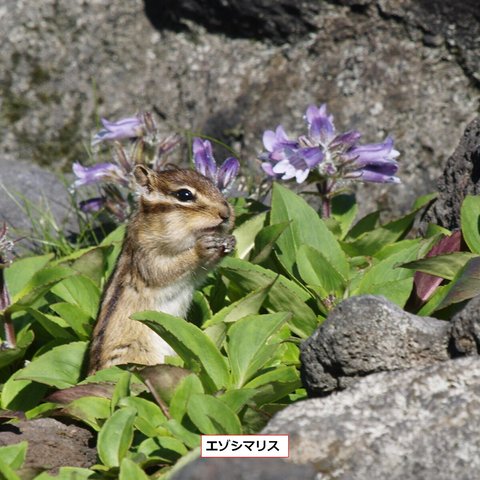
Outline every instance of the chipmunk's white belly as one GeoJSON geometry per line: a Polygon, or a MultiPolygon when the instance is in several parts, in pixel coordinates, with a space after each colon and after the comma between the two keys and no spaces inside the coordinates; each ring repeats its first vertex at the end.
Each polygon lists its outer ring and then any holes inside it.
{"type": "MultiPolygon", "coordinates": [[[[167,287],[156,289],[152,289],[151,293],[152,307],[153,310],[163,312],[173,316],[185,318],[191,303],[194,288],[191,282],[184,281],[176,283],[167,287]]],[[[171,355],[175,355],[174,351],[166,341],[162,339],[159,335],[152,331],[151,332],[150,340],[152,349],[156,355],[156,363],[164,363],[165,356],[171,355]]]]}

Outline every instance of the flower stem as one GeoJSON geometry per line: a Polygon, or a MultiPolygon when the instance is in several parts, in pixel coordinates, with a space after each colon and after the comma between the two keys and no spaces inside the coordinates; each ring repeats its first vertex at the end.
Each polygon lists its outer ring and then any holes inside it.
{"type": "Polygon", "coordinates": [[[331,180],[327,179],[323,179],[316,184],[321,200],[321,214],[322,218],[330,218],[331,214],[331,192],[335,183],[331,180]]]}
{"type": "MultiPolygon", "coordinates": [[[[4,324],[5,336],[5,342],[8,348],[16,348],[16,338],[10,312],[7,311],[7,309],[11,303],[9,294],[4,276],[4,271],[0,267],[0,312],[3,311],[4,324]]],[[[0,255],[0,264],[2,260],[0,255]]]]}

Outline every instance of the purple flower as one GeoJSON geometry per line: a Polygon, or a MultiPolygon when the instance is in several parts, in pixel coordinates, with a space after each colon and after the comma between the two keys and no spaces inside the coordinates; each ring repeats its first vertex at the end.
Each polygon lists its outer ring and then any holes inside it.
{"type": "Polygon", "coordinates": [[[129,179],[125,172],[118,165],[111,163],[102,163],[89,167],[85,167],[78,163],[73,163],[73,172],[77,178],[74,183],[74,187],[78,187],[88,185],[105,182],[119,183],[126,186],[129,184],[129,179]]]}
{"type": "Polygon", "coordinates": [[[85,200],[79,202],[79,207],[82,212],[87,213],[97,213],[105,207],[106,199],[103,197],[96,197],[85,200]]]}
{"type": "Polygon", "coordinates": [[[323,154],[320,149],[307,147],[302,148],[299,142],[290,140],[287,136],[282,126],[278,126],[275,132],[268,130],[264,132],[263,139],[263,143],[267,152],[261,155],[261,160],[266,160],[262,165],[263,169],[268,175],[286,180],[296,178],[297,183],[302,183],[308,176],[311,169],[323,160],[323,154]]]}
{"type": "Polygon", "coordinates": [[[236,158],[232,157],[227,158],[219,168],[218,168],[212,152],[212,147],[210,141],[198,138],[194,138],[193,143],[193,153],[195,168],[198,172],[210,179],[223,193],[227,192],[233,184],[238,173],[239,169],[239,162],[236,158]]]}
{"type": "Polygon", "coordinates": [[[289,139],[281,126],[277,127],[276,132],[268,130],[263,134],[263,143],[266,150],[259,157],[263,160],[262,167],[267,175],[285,180],[295,178],[298,183],[304,182],[312,169],[316,168],[321,177],[335,181],[343,178],[370,182],[385,183],[401,183],[397,176],[398,164],[395,159],[400,155],[393,147],[393,141],[389,136],[383,143],[362,145],[358,144],[361,134],[355,130],[343,133],[337,133],[334,124],[333,116],[328,113],[326,104],[319,106],[311,105],[306,109],[305,118],[308,128],[308,134],[300,136],[297,140],[289,139]]]}
{"type": "Polygon", "coordinates": [[[122,139],[138,137],[142,136],[145,132],[145,126],[141,116],[137,116],[135,117],[130,117],[122,119],[116,122],[111,122],[103,118],[101,120],[104,128],[95,135],[92,141],[92,147],[104,141],[120,140],[122,139]]]}

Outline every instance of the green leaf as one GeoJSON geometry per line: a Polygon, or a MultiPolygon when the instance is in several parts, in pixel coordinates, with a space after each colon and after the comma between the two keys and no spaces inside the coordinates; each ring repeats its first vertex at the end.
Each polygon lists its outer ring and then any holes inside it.
{"type": "Polygon", "coordinates": [[[59,472],[54,475],[49,475],[48,473],[44,472],[37,476],[34,480],[85,480],[96,474],[91,470],[85,468],[75,467],[60,467],[59,472]]]}
{"type": "Polygon", "coordinates": [[[220,400],[214,397],[208,395],[195,393],[191,395],[187,408],[188,414],[191,420],[202,434],[241,434],[242,430],[240,422],[236,414],[224,403],[220,400]]]}
{"type": "Polygon", "coordinates": [[[271,225],[269,225],[263,228],[257,235],[255,239],[255,245],[252,254],[252,263],[261,263],[267,260],[271,253],[273,248],[281,234],[284,232],[291,222],[284,222],[271,225]]]}
{"type": "Polygon", "coordinates": [[[296,258],[296,253],[300,246],[306,244],[318,249],[325,257],[344,277],[348,276],[349,266],[345,255],[336,239],[315,211],[304,200],[289,189],[275,183],[273,188],[272,199],[272,209],[270,215],[271,224],[291,222],[285,231],[277,240],[278,251],[277,256],[288,271],[292,273],[296,258]]]}
{"type": "Polygon", "coordinates": [[[242,389],[235,389],[226,391],[226,392],[218,397],[217,398],[223,402],[234,412],[238,414],[243,407],[257,394],[256,390],[254,389],[240,388],[242,389]]]}
{"type": "Polygon", "coordinates": [[[131,445],[133,438],[133,426],[136,416],[136,412],[135,408],[129,407],[123,407],[115,412],[105,423],[100,431],[98,436],[97,449],[99,457],[105,466],[110,467],[118,467],[124,458],[131,445]]]}
{"type": "Polygon", "coordinates": [[[158,405],[150,401],[140,397],[125,397],[120,400],[118,405],[124,407],[131,407],[135,408],[137,412],[137,416],[135,420],[135,427],[146,435],[152,437],[158,434],[157,428],[164,425],[168,421],[158,405]]]}
{"type": "Polygon", "coordinates": [[[22,441],[22,442],[6,446],[0,447],[0,460],[11,467],[13,470],[17,470],[21,468],[25,460],[27,451],[28,443],[27,441],[22,441]]]}
{"type": "Polygon", "coordinates": [[[229,329],[227,349],[231,367],[232,383],[237,388],[241,387],[261,368],[273,357],[274,350],[276,350],[279,345],[269,345],[268,341],[273,334],[276,333],[289,317],[289,313],[275,313],[277,314],[259,315],[252,315],[239,320],[229,329]]]}
{"type": "Polygon", "coordinates": [[[18,379],[22,376],[24,368],[11,375],[4,385],[1,394],[1,404],[2,408],[17,411],[27,411],[36,406],[38,403],[44,396],[47,390],[47,387],[28,380],[22,380],[18,379]]]}
{"type": "Polygon", "coordinates": [[[292,331],[302,338],[306,338],[311,335],[318,325],[317,317],[310,307],[305,303],[312,298],[309,292],[283,276],[277,274],[271,270],[250,263],[243,260],[232,258],[225,258],[219,271],[230,280],[235,286],[248,292],[257,290],[272,285],[265,302],[265,306],[275,312],[291,312],[292,316],[289,322],[292,331]]]}
{"type": "Polygon", "coordinates": [[[450,280],[452,280],[457,274],[466,264],[471,258],[478,258],[478,255],[468,252],[455,252],[447,254],[428,257],[401,265],[402,268],[413,269],[411,270],[419,271],[450,280]]]}
{"type": "Polygon", "coordinates": [[[96,431],[99,431],[105,420],[111,415],[110,400],[106,398],[94,396],[85,396],[72,401],[62,410],[69,415],[84,422],[96,431]]]}
{"type": "Polygon", "coordinates": [[[21,478],[15,473],[14,469],[0,458],[0,479],[3,480],[21,480],[21,478]]]}
{"type": "Polygon", "coordinates": [[[342,296],[345,288],[346,281],[342,276],[318,250],[308,245],[302,245],[299,250],[297,256],[297,267],[303,281],[310,285],[317,285],[322,287],[327,294],[333,293],[338,297],[342,296]]]}
{"type": "Polygon", "coordinates": [[[60,339],[66,341],[73,341],[77,339],[72,333],[67,330],[68,325],[61,318],[46,314],[30,307],[25,310],[55,339],[60,339]]]}
{"type": "Polygon", "coordinates": [[[70,303],[64,302],[51,304],[50,309],[56,313],[68,324],[81,340],[85,340],[89,339],[93,326],[93,318],[79,307],[70,303]]]}
{"type": "Polygon", "coordinates": [[[172,435],[180,440],[191,449],[199,447],[201,441],[200,436],[196,433],[194,433],[184,427],[178,421],[174,419],[169,419],[165,426],[172,435]]]}
{"type": "Polygon", "coordinates": [[[137,453],[147,458],[145,464],[161,464],[168,463],[173,464],[181,457],[187,453],[188,451],[183,443],[177,439],[169,436],[157,436],[154,438],[149,438],[145,440],[138,446],[137,453]]]}
{"type": "Polygon", "coordinates": [[[70,387],[74,385],[79,381],[81,374],[81,369],[86,351],[88,346],[88,342],[74,342],[68,344],[55,347],[44,354],[36,358],[20,371],[21,372],[17,378],[23,380],[29,380],[55,387],[61,389],[70,387]]]}
{"type": "Polygon", "coordinates": [[[248,315],[258,313],[269,293],[275,281],[275,279],[271,284],[255,290],[239,300],[228,305],[215,314],[210,320],[205,323],[203,327],[206,328],[212,325],[223,322],[226,323],[232,323],[248,315]]]}
{"type": "Polygon", "coordinates": [[[367,215],[359,220],[350,230],[346,235],[345,240],[350,241],[355,239],[364,234],[373,230],[377,227],[380,217],[380,211],[376,211],[367,215]]]}
{"type": "Polygon", "coordinates": [[[95,247],[90,249],[73,262],[72,269],[88,278],[98,287],[100,286],[106,263],[105,260],[105,255],[106,247],[95,247]]]}
{"type": "Polygon", "coordinates": [[[18,359],[23,358],[27,349],[32,343],[34,339],[34,333],[27,327],[19,332],[17,336],[17,343],[15,348],[11,348],[4,350],[0,350],[0,369],[12,363],[18,359]]]}
{"type": "Polygon", "coordinates": [[[116,384],[112,395],[111,402],[111,413],[114,412],[117,405],[121,399],[128,396],[130,392],[130,388],[131,374],[130,372],[124,372],[119,378],[118,382],[116,384]]]}
{"type": "Polygon", "coordinates": [[[100,297],[100,292],[98,287],[89,278],[82,275],[78,275],[66,279],[54,286],[50,291],[66,302],[76,306],[92,318],[96,318],[100,297]]]}
{"type": "Polygon", "coordinates": [[[205,393],[201,382],[195,374],[191,374],[182,380],[176,389],[174,394],[172,397],[169,410],[171,417],[179,422],[182,422],[184,416],[187,412],[187,405],[192,394],[197,393],[205,393]]]}
{"type": "Polygon", "coordinates": [[[183,319],[179,318],[160,312],[149,311],[135,314],[130,318],[142,321],[163,338],[176,352],[184,361],[187,368],[194,370],[192,363],[192,358],[200,363],[209,383],[211,388],[218,390],[226,385],[228,381],[228,369],[225,359],[212,341],[201,329],[183,319]]]}
{"type": "Polygon", "coordinates": [[[268,403],[272,403],[286,396],[301,387],[301,383],[298,370],[294,367],[290,366],[281,366],[257,376],[245,385],[245,388],[254,389],[256,393],[253,399],[258,407],[268,403]]]}
{"type": "Polygon", "coordinates": [[[470,195],[465,197],[461,209],[461,227],[464,240],[472,252],[480,254],[480,233],[479,229],[480,223],[480,196],[472,196],[470,195]]]}
{"type": "Polygon", "coordinates": [[[266,217],[266,213],[263,213],[256,215],[243,223],[237,228],[235,229],[233,233],[236,239],[236,255],[240,258],[247,258],[254,245],[257,234],[261,231],[264,225],[266,217]]]}
{"type": "Polygon", "coordinates": [[[343,239],[347,234],[352,224],[356,217],[358,210],[358,206],[356,202],[354,194],[341,194],[333,196],[331,203],[331,213],[333,218],[337,221],[340,228],[341,235],[340,239],[343,239]]]}
{"type": "Polygon", "coordinates": [[[15,309],[19,309],[15,307],[28,306],[48,291],[55,284],[71,276],[76,274],[72,269],[58,266],[60,267],[48,267],[36,272],[32,278],[27,282],[19,292],[12,296],[12,307],[15,309]]]}
{"type": "Polygon", "coordinates": [[[414,208],[411,212],[400,218],[373,230],[363,233],[351,241],[342,242],[342,248],[351,256],[374,255],[386,245],[393,243],[404,237],[409,231],[418,212],[427,204],[431,201],[432,195],[419,198],[418,204],[416,203],[414,208]]]}
{"type": "Polygon", "coordinates": [[[195,291],[193,297],[192,302],[189,309],[187,317],[188,321],[200,327],[201,326],[212,317],[212,311],[207,299],[203,293],[199,291],[195,291]]]}
{"type": "Polygon", "coordinates": [[[121,461],[119,476],[119,480],[149,480],[150,477],[146,474],[140,466],[133,461],[128,458],[123,458],[122,463],[121,461]]]}
{"type": "Polygon", "coordinates": [[[24,288],[34,275],[36,273],[44,268],[53,257],[53,253],[48,255],[36,256],[21,258],[14,261],[8,268],[4,270],[5,279],[11,296],[14,297],[24,288]]]}

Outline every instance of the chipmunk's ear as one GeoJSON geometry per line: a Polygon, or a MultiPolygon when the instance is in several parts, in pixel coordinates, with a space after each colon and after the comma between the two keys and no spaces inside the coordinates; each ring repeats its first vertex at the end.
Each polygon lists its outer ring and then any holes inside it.
{"type": "Polygon", "coordinates": [[[133,171],[134,176],[137,184],[139,188],[138,188],[140,195],[148,195],[152,193],[155,189],[155,185],[156,173],[152,170],[144,165],[136,165],[133,171]]]}

